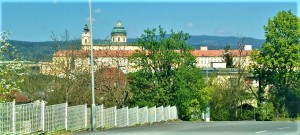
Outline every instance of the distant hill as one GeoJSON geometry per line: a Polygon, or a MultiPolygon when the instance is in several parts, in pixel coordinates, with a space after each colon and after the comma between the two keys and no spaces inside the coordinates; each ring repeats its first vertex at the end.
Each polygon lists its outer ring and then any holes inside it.
{"type": "MultiPolygon", "coordinates": [[[[227,45],[225,44],[230,44],[233,49],[239,48],[238,47],[238,43],[243,41],[245,44],[249,44],[253,46],[251,47],[254,49],[259,49],[261,48],[264,41],[263,39],[257,39],[249,37],[240,38],[238,37],[231,36],[227,37],[215,36],[199,35],[199,36],[192,35],[190,39],[187,42],[188,45],[193,47],[195,49],[199,49],[201,45],[202,46],[208,46],[208,49],[212,50],[216,50],[223,49],[227,45]]],[[[134,42],[137,40],[133,38],[128,38],[128,41],[130,42],[134,42]]]]}
{"type": "Polygon", "coordinates": [[[237,47],[238,49],[238,43],[243,41],[243,43],[252,45],[252,48],[259,49],[261,48],[264,41],[265,40],[252,38],[250,37],[246,37],[242,38],[230,36],[228,37],[210,36],[204,35],[200,35],[202,36],[191,36],[191,37],[187,42],[187,44],[195,48],[195,49],[199,49],[201,45],[202,46],[208,46],[208,49],[211,50],[215,50],[222,49],[224,48],[226,44],[230,44],[232,48],[236,49],[237,47]]]}
{"type": "MultiPolygon", "coordinates": [[[[76,43],[73,45],[67,45],[63,42],[59,42],[60,45],[59,46],[53,41],[37,42],[19,41],[13,40],[8,41],[18,50],[18,55],[21,60],[27,60],[36,62],[43,61],[51,61],[52,57],[52,56],[56,50],[65,49],[72,49],[70,48],[79,49],[80,47],[80,42],[79,40],[73,41],[76,43]]],[[[69,42],[70,44],[73,42],[69,42]]]]}
{"type": "MultiPolygon", "coordinates": [[[[81,45],[80,46],[81,42],[78,38],[78,40],[74,40],[67,43],[62,42],[57,43],[53,41],[37,42],[33,42],[21,41],[11,40],[9,41],[12,45],[16,47],[19,52],[19,57],[23,60],[28,60],[37,62],[42,61],[51,61],[53,53],[58,50],[75,49],[79,49],[81,45]]],[[[224,48],[226,44],[231,44],[233,48],[237,48],[237,46],[238,42],[242,40],[241,38],[230,36],[232,37],[226,37],[210,36],[202,35],[200,36],[191,36],[191,37],[187,42],[188,45],[194,47],[192,48],[199,49],[201,45],[202,46],[208,46],[208,49],[213,50],[222,49],[224,48]]],[[[244,38],[244,43],[246,44],[250,44],[255,48],[260,49],[264,40],[247,37],[244,38]]],[[[137,39],[133,38],[128,38],[128,43],[132,43],[136,42],[137,39]]],[[[104,41],[94,40],[94,43],[97,44],[104,41]]]]}

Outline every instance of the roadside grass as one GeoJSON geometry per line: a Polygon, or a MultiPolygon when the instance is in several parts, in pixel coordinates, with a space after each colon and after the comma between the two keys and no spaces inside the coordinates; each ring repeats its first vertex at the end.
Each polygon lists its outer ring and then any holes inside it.
{"type": "Polygon", "coordinates": [[[273,121],[300,121],[300,117],[292,118],[280,117],[276,117],[271,120],[273,121]]]}
{"type": "Polygon", "coordinates": [[[38,135],[71,135],[76,133],[85,132],[89,131],[89,129],[80,129],[82,130],[77,130],[73,131],[69,130],[64,130],[52,132],[49,132],[37,134],[38,135]]]}
{"type": "MultiPolygon", "coordinates": [[[[137,127],[149,125],[158,125],[164,123],[171,123],[180,121],[182,120],[166,120],[168,121],[154,122],[152,123],[138,124],[131,126],[120,127],[106,128],[99,128],[95,129],[98,131],[102,131],[114,129],[120,128],[133,127],[137,127]]],[[[84,133],[92,131],[89,129],[83,129],[81,130],[72,131],[68,130],[64,130],[55,132],[47,133],[36,134],[39,135],[70,135],[84,133]]]]}
{"type": "Polygon", "coordinates": [[[63,131],[58,131],[49,133],[45,133],[42,135],[72,135],[70,134],[75,133],[69,130],[61,130],[63,131]]]}

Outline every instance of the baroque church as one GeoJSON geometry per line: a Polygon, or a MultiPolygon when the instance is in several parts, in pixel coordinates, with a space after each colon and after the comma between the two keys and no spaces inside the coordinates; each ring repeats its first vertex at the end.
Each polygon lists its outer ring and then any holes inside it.
{"type": "MultiPolygon", "coordinates": [[[[143,50],[142,46],[130,45],[127,41],[127,33],[125,29],[122,25],[121,21],[117,21],[116,26],[112,28],[110,40],[106,43],[96,44],[93,45],[94,55],[94,65],[96,70],[100,68],[117,68],[125,73],[132,72],[136,71],[129,62],[127,58],[137,51],[146,51],[148,50],[143,50]]],[[[60,75],[67,75],[73,72],[78,71],[90,71],[90,66],[91,34],[88,26],[86,24],[82,32],[81,45],[81,50],[61,50],[53,54],[52,62],[44,62],[40,63],[40,69],[41,73],[45,74],[60,75]]],[[[226,68],[226,63],[224,63],[223,57],[224,50],[210,50],[204,46],[191,52],[196,58],[196,66],[203,68],[226,68]]],[[[244,50],[241,52],[238,50],[232,50],[231,53],[232,53],[234,62],[238,61],[242,57],[245,61],[244,66],[248,66],[250,62],[249,54],[251,53],[252,49],[251,45],[246,45],[244,50]]]]}

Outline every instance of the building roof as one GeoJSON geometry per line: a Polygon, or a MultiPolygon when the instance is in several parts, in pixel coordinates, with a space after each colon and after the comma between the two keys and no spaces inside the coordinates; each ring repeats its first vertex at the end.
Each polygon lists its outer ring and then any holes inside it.
{"type": "MultiPolygon", "coordinates": [[[[94,50],[94,57],[128,57],[132,55],[135,51],[133,50],[94,50]]],[[[61,57],[74,55],[77,56],[90,56],[90,51],[88,50],[89,51],[79,50],[64,50],[56,52],[53,56],[56,57],[61,57]]]]}
{"type": "MultiPolygon", "coordinates": [[[[97,57],[126,57],[130,56],[137,51],[133,50],[94,50],[94,56],[97,57]]],[[[225,50],[195,50],[191,52],[192,55],[198,57],[220,57],[223,55],[224,51],[225,50]]],[[[78,50],[62,50],[57,52],[52,56],[57,57],[61,57],[74,55],[77,56],[90,56],[90,51],[78,50]]],[[[249,50],[244,50],[240,52],[239,50],[232,50],[231,52],[233,56],[240,56],[241,53],[241,56],[246,56],[250,55],[251,51],[249,50]]],[[[147,52],[148,54],[148,51],[147,52]]]]}
{"type": "MultiPolygon", "coordinates": [[[[218,57],[223,56],[224,52],[224,50],[194,50],[193,52],[192,50],[192,55],[196,56],[197,57],[218,57]]],[[[245,50],[241,51],[237,50],[233,50],[229,51],[231,52],[233,56],[246,56],[250,55],[251,51],[252,50],[245,50]]]]}

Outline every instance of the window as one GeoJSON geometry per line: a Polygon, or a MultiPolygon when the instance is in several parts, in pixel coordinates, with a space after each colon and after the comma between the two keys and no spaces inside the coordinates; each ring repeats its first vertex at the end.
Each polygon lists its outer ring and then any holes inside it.
{"type": "Polygon", "coordinates": [[[120,41],[120,37],[118,37],[118,43],[120,41]]]}
{"type": "Polygon", "coordinates": [[[87,43],[87,39],[85,39],[85,43],[87,43]]]}

